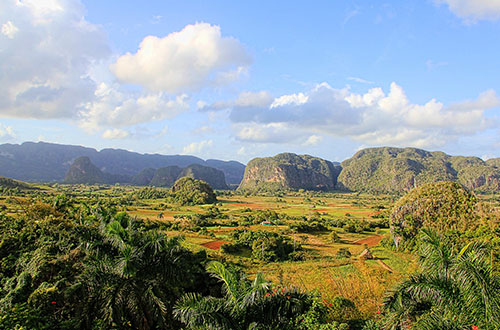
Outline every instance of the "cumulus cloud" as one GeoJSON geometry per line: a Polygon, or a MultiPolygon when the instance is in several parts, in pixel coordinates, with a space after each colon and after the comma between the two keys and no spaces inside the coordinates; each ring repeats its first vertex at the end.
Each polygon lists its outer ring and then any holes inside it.
{"type": "Polygon", "coordinates": [[[0,114],[4,116],[35,119],[73,117],[82,103],[92,100],[95,87],[95,83],[88,75],[89,66],[107,57],[110,53],[104,33],[99,27],[86,21],[83,15],[84,10],[79,2],[66,0],[48,0],[44,1],[28,0],[2,0],[0,4],[0,22],[1,26],[0,45],[0,73],[0,114]]]}
{"type": "Polygon", "coordinates": [[[11,21],[8,21],[2,25],[1,30],[2,34],[9,38],[9,39],[13,39],[15,35],[19,30],[11,21]]]}
{"type": "Polygon", "coordinates": [[[500,19],[500,1],[496,0],[435,0],[439,4],[447,4],[450,10],[456,15],[468,21],[485,20],[496,20],[500,19]]]}
{"type": "Polygon", "coordinates": [[[247,70],[251,60],[242,44],[234,38],[221,36],[220,27],[202,23],[187,26],[179,32],[172,33],[163,38],[149,36],[144,39],[137,53],[122,55],[111,66],[113,74],[108,63],[114,62],[105,33],[100,26],[88,22],[84,17],[85,7],[77,0],[1,0],[0,5],[0,99],[0,116],[6,117],[40,119],[70,119],[91,134],[98,132],[105,138],[124,138],[125,127],[147,122],[171,119],[180,113],[189,109],[188,97],[183,91],[198,89],[208,85],[220,85],[236,79],[247,70]],[[147,89],[132,89],[117,84],[116,77],[123,81],[142,85],[147,89]]]}
{"type": "Polygon", "coordinates": [[[120,129],[115,129],[117,128],[113,129],[108,129],[103,132],[102,137],[102,138],[109,139],[122,139],[126,138],[130,136],[130,134],[128,131],[120,129]]]}
{"type": "Polygon", "coordinates": [[[145,122],[170,119],[182,112],[188,110],[187,96],[183,94],[171,99],[163,93],[159,93],[135,95],[125,92],[120,91],[119,86],[111,86],[102,82],[95,92],[95,97],[93,101],[85,104],[79,114],[81,127],[90,132],[92,132],[106,126],[119,127],[129,126],[145,122]]]}
{"type": "Polygon", "coordinates": [[[203,153],[213,146],[213,141],[211,140],[206,140],[198,142],[194,142],[188,145],[183,148],[182,154],[186,155],[187,154],[198,154],[203,153]]]}
{"type": "Polygon", "coordinates": [[[236,133],[236,138],[241,141],[247,142],[268,143],[289,143],[304,139],[305,133],[300,130],[295,129],[290,125],[286,123],[277,122],[275,123],[269,123],[265,124],[261,123],[252,123],[238,124],[234,126],[236,133]]]}
{"type": "Polygon", "coordinates": [[[433,99],[424,104],[412,104],[401,87],[393,82],[387,95],[381,88],[373,88],[362,94],[353,93],[346,89],[335,89],[323,82],[307,92],[281,96],[276,98],[263,107],[241,107],[233,105],[230,116],[238,139],[243,141],[269,143],[267,142],[284,143],[299,141],[309,145],[320,142],[318,134],[327,134],[333,136],[346,136],[363,143],[371,145],[392,145],[424,147],[439,147],[447,142],[455,140],[462,136],[472,135],[493,127],[495,119],[487,119],[485,115],[486,110],[500,106],[500,100],[493,90],[482,93],[476,100],[468,100],[447,106],[433,99]]]}
{"type": "Polygon", "coordinates": [[[272,95],[267,91],[251,92],[247,91],[245,92],[241,92],[235,100],[227,101],[218,101],[213,103],[209,105],[202,101],[198,103],[198,107],[200,111],[216,111],[230,109],[234,107],[243,108],[264,107],[270,104],[273,100],[272,95]]]}
{"type": "Polygon", "coordinates": [[[320,136],[316,135],[312,135],[302,144],[305,146],[315,146],[319,144],[322,140],[323,138],[320,136]]]}
{"type": "Polygon", "coordinates": [[[151,36],[144,38],[135,54],[128,53],[118,58],[116,62],[111,65],[112,72],[123,82],[141,85],[153,91],[163,91],[174,93],[196,90],[208,85],[218,85],[233,81],[246,71],[251,61],[250,57],[243,46],[237,39],[230,37],[222,37],[220,27],[204,23],[198,23],[193,25],[188,25],[180,31],[172,33],[162,38],[151,36]]]}
{"type": "Polygon", "coordinates": [[[0,124],[0,141],[3,142],[10,141],[14,139],[15,139],[16,136],[12,127],[10,126],[6,126],[1,123],[0,124]]]}

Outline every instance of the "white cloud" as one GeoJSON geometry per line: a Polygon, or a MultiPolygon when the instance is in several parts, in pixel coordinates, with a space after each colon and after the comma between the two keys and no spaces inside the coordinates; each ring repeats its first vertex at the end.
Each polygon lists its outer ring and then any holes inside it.
{"type": "Polygon", "coordinates": [[[218,101],[213,103],[209,105],[204,101],[198,102],[198,109],[201,111],[215,111],[229,109],[235,107],[242,108],[265,107],[273,102],[273,98],[271,94],[267,91],[263,91],[255,92],[245,91],[247,92],[241,92],[235,100],[227,101],[218,101]]]}
{"type": "Polygon", "coordinates": [[[10,126],[6,126],[1,123],[0,124],[0,141],[3,142],[14,140],[16,136],[12,127],[10,126]]]}
{"type": "Polygon", "coordinates": [[[78,1],[60,0],[1,0],[0,5],[0,22],[4,22],[0,31],[8,38],[0,38],[0,49],[2,49],[2,58],[0,65],[0,114],[4,116],[36,119],[74,117],[82,103],[92,100],[95,83],[88,75],[89,67],[110,55],[105,34],[99,27],[88,22],[84,18],[84,8],[78,1]]]}
{"type": "Polygon", "coordinates": [[[271,142],[280,143],[301,142],[305,144],[319,143],[318,133],[346,137],[370,145],[388,145],[411,146],[426,148],[437,147],[464,136],[470,136],[494,127],[497,118],[487,118],[484,111],[500,106],[500,100],[493,90],[482,93],[476,100],[468,100],[447,106],[433,99],[424,104],[412,104],[401,87],[393,82],[387,95],[381,88],[373,88],[362,94],[351,93],[348,89],[335,89],[324,83],[304,93],[281,96],[266,106],[249,108],[233,106],[230,116],[238,139],[244,141],[267,143],[271,142]]]}
{"type": "Polygon", "coordinates": [[[453,13],[461,18],[465,19],[467,22],[479,20],[495,20],[500,19],[500,1],[496,0],[434,0],[439,4],[445,3],[453,13]]]}
{"type": "Polygon", "coordinates": [[[192,90],[197,90],[208,85],[215,85],[227,83],[236,79],[245,72],[251,61],[250,57],[243,46],[237,39],[230,37],[222,37],[220,27],[204,23],[198,23],[193,25],[188,25],[178,32],[172,33],[162,38],[150,36],[143,39],[136,54],[128,53],[118,58],[116,62],[111,65],[111,69],[118,79],[124,82],[142,85],[153,91],[165,91],[171,93],[177,93],[192,90]]]}
{"type": "Polygon", "coordinates": [[[115,129],[117,128],[113,129],[108,129],[103,132],[102,137],[102,138],[109,139],[122,139],[126,138],[130,136],[130,134],[128,131],[120,129],[115,129]]]}
{"type": "Polygon", "coordinates": [[[319,144],[322,140],[323,138],[320,136],[316,135],[312,135],[302,144],[305,146],[315,146],[319,144]]]}
{"type": "Polygon", "coordinates": [[[272,108],[289,105],[300,105],[305,103],[308,101],[308,97],[306,96],[302,93],[297,93],[299,94],[284,95],[275,99],[272,103],[271,102],[270,108],[272,108]]]}
{"type": "Polygon", "coordinates": [[[164,136],[169,132],[169,128],[168,125],[165,125],[162,129],[161,131],[154,135],[154,137],[159,138],[164,136]]]}
{"type": "Polygon", "coordinates": [[[238,140],[246,142],[269,143],[289,143],[304,137],[304,133],[296,129],[285,123],[269,123],[265,124],[251,123],[246,124],[233,125],[236,131],[236,136],[238,140]]]}
{"type": "Polygon", "coordinates": [[[247,153],[245,147],[241,146],[243,147],[241,147],[237,150],[237,154],[241,156],[245,156],[247,153]]]}
{"type": "Polygon", "coordinates": [[[13,39],[15,35],[19,30],[11,21],[8,21],[2,25],[1,29],[1,33],[6,36],[10,39],[13,39]]]}
{"type": "Polygon", "coordinates": [[[186,155],[187,154],[198,154],[206,152],[208,148],[209,149],[213,147],[213,141],[211,140],[206,140],[198,142],[194,142],[188,145],[183,148],[182,154],[186,155]]]}
{"type": "Polygon", "coordinates": [[[120,91],[118,86],[110,86],[102,82],[95,92],[95,100],[86,104],[80,114],[80,126],[90,132],[96,131],[102,127],[112,126],[113,127],[123,127],[151,121],[159,121],[165,119],[170,119],[182,112],[188,110],[187,96],[183,94],[171,99],[162,93],[134,95],[120,91]]]}
{"type": "Polygon", "coordinates": [[[348,77],[347,79],[351,81],[352,81],[364,84],[374,84],[374,82],[372,81],[366,80],[362,78],[356,77],[348,77]]]}
{"type": "Polygon", "coordinates": [[[205,134],[212,133],[213,131],[212,127],[206,125],[197,128],[192,131],[195,134],[205,134]]]}

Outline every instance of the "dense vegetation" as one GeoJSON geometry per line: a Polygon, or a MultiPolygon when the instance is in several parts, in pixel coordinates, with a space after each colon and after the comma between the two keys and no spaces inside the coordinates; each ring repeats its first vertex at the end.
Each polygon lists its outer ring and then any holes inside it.
{"type": "Polygon", "coordinates": [[[500,191],[500,169],[493,166],[494,160],[486,162],[476,157],[450,156],[440,152],[431,152],[414,148],[398,148],[384,147],[364,149],[358,152],[351,158],[341,163],[342,171],[338,179],[340,188],[344,188],[354,191],[387,192],[403,192],[426,183],[442,181],[452,181],[457,182],[472,190],[483,192],[500,191]]]}
{"type": "Polygon", "coordinates": [[[303,329],[357,330],[404,329],[497,329],[500,310],[499,283],[499,199],[497,195],[476,196],[456,183],[444,182],[419,187],[398,201],[396,196],[294,192],[264,196],[249,196],[229,191],[214,193],[205,182],[183,177],[171,189],[146,187],[59,185],[26,190],[5,187],[0,198],[0,329],[303,329]],[[406,234],[404,244],[392,244],[398,235],[406,234]],[[390,236],[389,223],[394,235],[390,236]]]}
{"type": "Polygon", "coordinates": [[[175,182],[172,188],[173,198],[174,201],[182,205],[186,205],[207,204],[215,203],[217,199],[215,194],[211,187],[206,182],[198,180],[188,177],[183,177],[175,182]]]}
{"type": "Polygon", "coordinates": [[[18,218],[2,216],[0,220],[0,280],[1,286],[0,310],[2,314],[0,321],[0,329],[14,329],[16,325],[23,325],[25,329],[109,329],[113,328],[128,329],[177,328],[171,314],[173,305],[183,292],[196,290],[201,291],[206,288],[203,264],[205,254],[194,254],[181,246],[179,237],[168,237],[156,230],[154,224],[131,218],[126,214],[96,206],[92,207],[82,206],[75,208],[71,205],[55,207],[45,203],[32,201],[26,204],[26,214],[18,218]]]}
{"type": "Polygon", "coordinates": [[[250,161],[247,165],[243,179],[238,189],[255,191],[270,190],[268,191],[305,189],[312,190],[334,190],[340,170],[340,167],[326,160],[308,155],[298,155],[290,153],[283,153],[272,157],[260,158],[256,158],[250,161]]]}
{"type": "Polygon", "coordinates": [[[475,196],[459,184],[447,181],[434,183],[427,184],[413,190],[402,198],[396,203],[391,216],[391,231],[396,245],[413,244],[421,228],[427,228],[444,233],[465,233],[468,231],[472,231],[480,225],[476,212],[477,200],[475,196]]]}

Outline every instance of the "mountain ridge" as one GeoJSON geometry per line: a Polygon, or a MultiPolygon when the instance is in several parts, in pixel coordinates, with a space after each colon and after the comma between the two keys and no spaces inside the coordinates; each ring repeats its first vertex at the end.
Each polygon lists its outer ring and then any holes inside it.
{"type": "Polygon", "coordinates": [[[227,184],[239,184],[243,176],[245,165],[235,161],[226,161],[218,160],[214,163],[210,160],[211,166],[204,160],[195,156],[181,155],[143,154],[126,150],[106,148],[99,151],[95,149],[82,146],[58,144],[43,142],[25,142],[21,144],[0,144],[0,175],[27,182],[62,182],[71,165],[77,157],[85,156],[89,158],[94,165],[98,167],[101,171],[116,175],[124,175],[132,177],[136,175],[146,168],[158,168],[175,165],[184,168],[190,165],[195,164],[214,167],[228,173],[227,184]]]}

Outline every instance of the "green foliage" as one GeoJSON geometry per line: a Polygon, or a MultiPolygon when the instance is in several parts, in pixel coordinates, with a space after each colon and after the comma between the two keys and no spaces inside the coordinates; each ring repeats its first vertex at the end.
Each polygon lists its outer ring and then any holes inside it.
{"type": "Polygon", "coordinates": [[[341,248],[337,251],[336,256],[336,258],[340,259],[345,258],[350,258],[352,255],[349,249],[347,248],[341,248]]]}
{"type": "Polygon", "coordinates": [[[478,242],[468,244],[460,250],[455,249],[451,241],[428,230],[423,230],[421,235],[420,256],[420,270],[387,294],[384,304],[387,315],[384,320],[385,327],[392,329],[400,329],[411,325],[412,329],[420,330],[441,329],[470,329],[474,326],[487,330],[499,329],[500,325],[500,296],[497,292],[500,288],[500,277],[492,272],[490,249],[487,244],[478,242]]]}
{"type": "Polygon", "coordinates": [[[325,320],[326,309],[320,307],[313,297],[295,288],[272,288],[269,282],[266,282],[261,274],[257,274],[253,282],[246,279],[242,273],[236,269],[227,267],[218,262],[211,262],[207,267],[208,271],[223,284],[223,297],[203,296],[196,294],[187,294],[180,299],[176,305],[174,313],[189,329],[216,329],[220,330],[274,329],[347,329],[343,328],[322,327],[321,322],[325,320]]]}
{"type": "Polygon", "coordinates": [[[131,218],[124,212],[120,212],[100,206],[88,207],[84,205],[75,206],[67,196],[60,195],[53,199],[52,205],[39,202],[27,202],[22,205],[25,211],[23,216],[12,218],[0,215],[0,322],[0,329],[109,329],[113,328],[130,329],[178,328],[171,314],[173,303],[186,291],[206,292],[207,287],[202,264],[206,257],[204,253],[195,254],[181,247],[179,238],[169,238],[159,232],[160,226],[153,222],[145,222],[131,218]]]}
{"type": "Polygon", "coordinates": [[[169,198],[171,195],[169,191],[165,189],[148,187],[144,187],[146,188],[142,188],[134,193],[134,195],[137,199],[141,200],[154,199],[158,199],[169,198]]]}
{"type": "Polygon", "coordinates": [[[477,226],[478,222],[475,212],[477,201],[476,197],[457,183],[449,182],[441,182],[428,184],[413,190],[405,196],[400,199],[395,205],[391,217],[391,230],[396,246],[399,246],[401,242],[406,245],[412,244],[420,229],[423,228],[430,228],[439,232],[456,231],[463,233],[477,226]]]}
{"type": "Polygon", "coordinates": [[[290,224],[289,227],[292,231],[302,233],[308,233],[326,231],[328,228],[322,223],[317,221],[305,222],[301,221],[297,221],[290,224]]]}
{"type": "Polygon", "coordinates": [[[294,252],[298,251],[302,249],[299,243],[293,242],[288,237],[275,232],[263,231],[254,231],[242,229],[235,229],[231,234],[234,243],[226,244],[222,246],[223,251],[229,253],[240,251],[243,249],[251,249],[253,258],[265,261],[277,261],[288,260],[294,257],[294,252]]]}
{"type": "Polygon", "coordinates": [[[302,189],[313,190],[334,190],[340,167],[335,165],[330,162],[323,159],[306,155],[298,155],[290,153],[282,153],[272,157],[260,158],[256,158],[250,161],[245,169],[244,177],[238,189],[239,190],[266,192],[277,192],[302,189]]]}
{"type": "Polygon", "coordinates": [[[175,182],[172,188],[173,197],[172,195],[171,199],[175,202],[182,205],[188,205],[209,204],[216,203],[217,199],[215,194],[211,187],[204,181],[196,180],[189,177],[183,177],[175,182]]]}
{"type": "Polygon", "coordinates": [[[476,157],[449,156],[441,152],[431,152],[414,148],[398,148],[385,147],[381,148],[370,148],[359,151],[351,158],[342,162],[342,171],[338,177],[339,185],[349,190],[356,191],[379,192],[403,192],[423,184],[441,181],[452,181],[460,183],[472,190],[483,191],[498,191],[500,187],[500,170],[491,165],[476,157]]]}

